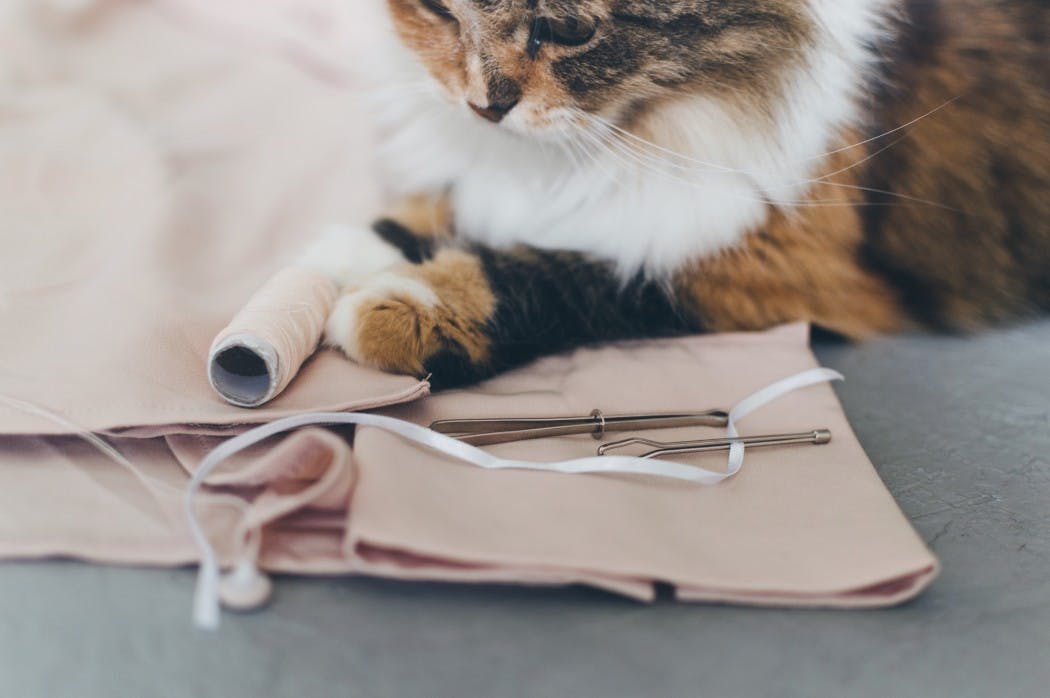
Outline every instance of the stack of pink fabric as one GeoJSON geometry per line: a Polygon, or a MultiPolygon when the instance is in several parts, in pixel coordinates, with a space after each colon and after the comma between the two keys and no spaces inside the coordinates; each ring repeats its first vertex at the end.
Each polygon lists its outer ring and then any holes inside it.
{"type": "MultiPolygon", "coordinates": [[[[181,507],[189,476],[209,449],[250,425],[308,411],[376,409],[423,425],[437,418],[661,411],[726,407],[774,380],[816,365],[801,325],[769,332],[618,345],[548,359],[473,389],[429,397],[426,383],[361,369],[328,352],[317,357],[284,395],[263,410],[248,412],[228,406],[211,393],[203,369],[210,340],[250,295],[327,221],[369,219],[382,203],[368,175],[371,143],[355,90],[328,84],[263,47],[296,43],[272,25],[274,41],[231,43],[161,6],[112,0],[92,13],[58,17],[31,0],[24,0],[0,28],[8,71],[0,75],[0,451],[0,557],[68,556],[105,563],[179,565],[198,560],[181,507]],[[81,430],[103,434],[117,452],[104,453],[75,435],[81,430]]],[[[821,386],[791,394],[741,423],[746,434],[832,429],[831,445],[752,451],[741,475],[714,488],[647,478],[480,471],[373,429],[361,429],[351,447],[345,433],[313,429],[266,442],[224,464],[201,501],[201,518],[224,563],[250,558],[271,571],[542,584],[584,583],[647,600],[657,583],[672,584],[681,599],[788,605],[862,607],[895,604],[920,592],[936,575],[937,563],[899,511],[858,444],[830,387],[821,386]]],[[[594,441],[584,435],[492,447],[500,456],[546,461],[593,455],[594,441]]],[[[690,438],[708,434],[688,430],[654,435],[690,438]]],[[[689,461],[717,469],[709,455],[689,461]]]]}

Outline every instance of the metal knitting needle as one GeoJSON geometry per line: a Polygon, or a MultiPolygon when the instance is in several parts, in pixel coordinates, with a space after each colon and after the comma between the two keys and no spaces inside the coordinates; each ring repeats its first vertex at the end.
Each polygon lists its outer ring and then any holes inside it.
{"type": "Polygon", "coordinates": [[[740,443],[749,447],[766,447],[801,444],[806,445],[824,445],[830,443],[832,436],[831,430],[820,429],[814,431],[791,434],[771,435],[672,442],[665,442],[642,438],[632,438],[601,445],[598,449],[598,456],[604,456],[615,450],[620,450],[633,445],[643,445],[655,448],[638,456],[647,459],[670,455],[713,452],[729,450],[734,443],[740,443]]]}
{"type": "Polygon", "coordinates": [[[577,434],[591,434],[594,439],[602,439],[606,433],[638,430],[702,426],[713,427],[725,427],[728,423],[728,413],[720,410],[692,413],[662,413],[615,415],[606,415],[599,410],[595,410],[587,417],[546,418],[505,418],[440,420],[430,424],[430,429],[476,446],[499,444],[516,441],[577,434]]]}

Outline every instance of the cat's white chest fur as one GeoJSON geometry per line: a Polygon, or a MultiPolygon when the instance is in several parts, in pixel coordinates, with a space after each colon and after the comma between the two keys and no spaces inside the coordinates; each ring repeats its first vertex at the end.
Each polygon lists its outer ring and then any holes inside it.
{"type": "Polygon", "coordinates": [[[445,101],[417,61],[392,38],[373,44],[371,78],[380,76],[375,115],[383,136],[379,162],[390,189],[403,194],[451,191],[459,235],[500,248],[523,244],[544,248],[579,251],[614,263],[625,276],[643,269],[656,275],[669,272],[691,259],[705,257],[732,246],[764,223],[772,203],[787,209],[804,199],[813,185],[812,175],[839,132],[857,120],[856,97],[871,62],[868,48],[879,29],[879,0],[813,0],[812,5],[828,31],[795,81],[788,86],[773,119],[752,119],[701,95],[661,109],[661,117],[675,134],[675,144],[647,144],[627,136],[618,140],[585,138],[570,153],[556,144],[533,141],[477,118],[464,106],[445,101]]]}
{"type": "Polygon", "coordinates": [[[533,142],[503,131],[452,105],[429,104],[425,120],[412,116],[388,121],[380,160],[390,186],[406,194],[447,189],[452,197],[458,235],[499,248],[523,244],[549,249],[576,250],[614,263],[626,274],[645,268],[654,273],[679,266],[685,260],[727,247],[761,222],[767,206],[746,175],[707,168],[639,164],[642,153],[630,154],[622,145],[602,150],[591,144],[568,152],[558,145],[533,142]]]}

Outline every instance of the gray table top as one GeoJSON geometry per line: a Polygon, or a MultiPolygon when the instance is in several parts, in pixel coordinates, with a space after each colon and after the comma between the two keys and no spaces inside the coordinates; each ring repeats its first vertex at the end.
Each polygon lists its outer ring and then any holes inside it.
{"type": "Polygon", "coordinates": [[[245,696],[685,696],[1047,696],[1050,688],[1050,321],[973,337],[907,336],[857,346],[817,343],[821,359],[850,378],[838,389],[860,439],[903,508],[944,563],[944,574],[922,598],[901,608],[874,612],[802,612],[659,603],[649,607],[584,589],[544,590],[397,583],[367,580],[282,579],[272,608],[256,616],[227,617],[220,634],[195,633],[187,623],[193,572],[113,569],[66,563],[0,565],[0,697],[245,696]]]}

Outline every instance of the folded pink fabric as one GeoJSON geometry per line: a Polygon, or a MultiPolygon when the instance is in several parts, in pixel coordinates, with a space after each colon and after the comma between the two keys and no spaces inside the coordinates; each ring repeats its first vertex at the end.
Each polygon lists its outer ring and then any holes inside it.
{"type": "MultiPolygon", "coordinates": [[[[150,4],[115,1],[91,22],[62,24],[33,0],[17,0],[16,26],[0,26],[0,57],[26,69],[6,80],[0,68],[0,358],[0,395],[38,404],[87,429],[145,435],[187,430],[193,425],[226,426],[263,421],[311,408],[360,409],[421,396],[428,386],[411,378],[364,371],[328,351],[308,365],[298,380],[298,390],[253,413],[231,407],[212,393],[203,367],[211,341],[266,279],[289,263],[325,224],[371,220],[381,202],[369,173],[371,145],[358,94],[329,87],[270,54],[187,29],[150,4]],[[20,41],[3,43],[9,33],[20,41]]],[[[70,429],[0,402],[0,434],[61,434],[70,429]]]]}
{"type": "MultiPolygon", "coordinates": [[[[654,582],[671,583],[681,599],[716,599],[755,603],[845,606],[886,605],[916,595],[934,576],[938,565],[904,519],[859,446],[830,387],[820,386],[788,395],[743,421],[744,434],[799,432],[827,426],[835,436],[830,446],[749,450],[745,470],[727,484],[711,487],[609,476],[576,477],[522,472],[490,473],[461,466],[375,430],[363,430],[354,444],[360,473],[353,504],[348,544],[365,571],[402,576],[407,572],[441,576],[449,560],[472,567],[475,576],[505,578],[508,572],[567,571],[594,584],[643,584],[648,595],[654,582]]],[[[393,411],[414,421],[487,415],[584,414],[597,407],[608,413],[729,407],[754,391],[781,378],[815,366],[801,325],[769,333],[630,344],[545,360],[526,371],[492,381],[479,390],[442,395],[393,411]]],[[[595,441],[585,436],[492,447],[503,457],[547,461],[594,455],[595,441]]],[[[669,438],[703,438],[703,429],[667,431],[669,438]]],[[[694,456],[696,464],[716,465],[724,456],[694,456]]]]}
{"type": "MultiPolygon", "coordinates": [[[[103,11],[62,23],[34,0],[16,0],[15,25],[0,27],[0,334],[0,557],[68,556],[106,563],[176,565],[198,561],[181,507],[189,475],[222,435],[281,416],[313,410],[387,408],[389,413],[421,424],[443,417],[585,414],[727,407],[759,387],[815,365],[802,326],[768,332],[617,345],[545,360],[470,390],[428,397],[426,383],[361,369],[328,352],[317,357],[281,398],[260,412],[235,409],[212,394],[203,368],[210,341],[261,283],[290,259],[322,223],[369,219],[382,203],[368,175],[371,141],[354,94],[327,86],[253,44],[219,41],[147,3],[108,0],[103,11]],[[119,454],[106,453],[70,435],[80,429],[108,433],[119,454]]],[[[642,599],[652,598],[655,582],[672,584],[681,599],[812,606],[868,607],[892,604],[918,594],[937,574],[937,562],[910,528],[860,448],[830,387],[795,392],[742,422],[744,434],[831,428],[835,438],[829,446],[750,451],[744,472],[724,485],[705,487],[645,478],[481,471],[371,429],[361,430],[352,449],[343,432],[310,429],[262,444],[227,463],[201,501],[200,516],[225,565],[247,558],[272,571],[379,575],[397,578],[541,584],[585,583],[642,599]]],[[[560,460],[594,453],[589,436],[494,446],[500,454],[530,460],[560,460]]],[[[694,438],[710,431],[695,429],[653,435],[694,438]]],[[[718,456],[696,461],[717,468],[718,456]]]]}
{"type": "MultiPolygon", "coordinates": [[[[835,437],[829,446],[750,450],[744,472],[724,485],[709,487],[637,477],[482,471],[374,429],[362,429],[351,448],[343,437],[323,430],[307,430],[240,455],[209,481],[224,492],[204,498],[204,523],[226,564],[248,556],[265,569],[306,573],[355,573],[407,579],[542,584],[585,583],[641,599],[652,598],[656,582],[672,584],[680,599],[805,606],[864,607],[892,605],[917,595],[936,576],[938,565],[896,506],[858,444],[830,387],[820,386],[790,394],[742,422],[744,434],[831,429],[835,437]]],[[[137,468],[129,472],[65,439],[8,439],[0,453],[0,556],[70,555],[109,562],[177,564],[197,559],[178,511],[187,475],[220,438],[174,434],[163,440],[121,440],[119,444],[137,468]],[[51,514],[42,514],[38,503],[46,496],[51,514]],[[30,471],[17,464],[28,456],[35,462],[30,471]]],[[[486,415],[574,415],[597,407],[610,412],[726,407],[774,380],[815,366],[802,326],[792,326],[768,333],[714,336],[613,346],[548,359],[470,390],[443,394],[388,412],[411,421],[486,415]]],[[[503,457],[548,461],[593,455],[596,443],[587,435],[492,446],[503,457]]],[[[653,433],[671,438],[693,438],[716,434],[697,428],[653,433]]],[[[716,468],[722,455],[694,456],[694,463],[716,468]]]]}

